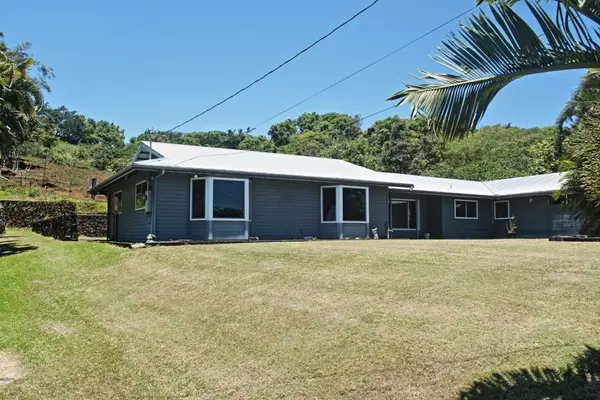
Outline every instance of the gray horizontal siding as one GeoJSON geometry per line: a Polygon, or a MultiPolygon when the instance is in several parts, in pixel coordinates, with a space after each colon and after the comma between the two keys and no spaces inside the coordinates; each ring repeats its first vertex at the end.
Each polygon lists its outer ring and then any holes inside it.
{"type": "MultiPolygon", "coordinates": [[[[155,234],[159,240],[175,240],[191,238],[188,231],[190,223],[189,216],[190,176],[186,174],[168,173],[157,179],[156,208],[156,227],[155,234]]],[[[198,228],[196,223],[192,228],[193,236],[201,238],[203,236],[198,234],[198,228]]]]}
{"type": "MultiPolygon", "coordinates": [[[[567,235],[578,234],[580,227],[580,223],[572,218],[572,213],[560,205],[554,205],[549,195],[520,197],[509,199],[511,215],[515,217],[517,228],[517,236],[524,238],[537,238],[548,237],[554,235],[567,235]]],[[[495,237],[507,237],[507,230],[508,220],[496,220],[494,223],[494,233],[495,237]]]]}
{"type": "Polygon", "coordinates": [[[370,237],[369,230],[369,225],[366,223],[343,223],[342,226],[343,238],[364,238],[368,236],[370,237]]]}
{"type": "Polygon", "coordinates": [[[116,228],[116,232],[110,232],[118,241],[128,241],[143,242],[151,232],[151,214],[141,210],[135,211],[135,184],[141,181],[147,180],[150,188],[150,174],[145,172],[137,172],[130,175],[125,179],[111,186],[109,196],[119,191],[122,191],[122,213],[114,216],[115,221],[111,222],[111,231],[116,228]]]}
{"type": "Polygon", "coordinates": [[[385,237],[385,225],[388,220],[388,189],[385,187],[371,187],[369,191],[369,217],[370,221],[369,228],[369,235],[371,235],[371,229],[377,227],[379,237],[385,237]]]}
{"type": "Polygon", "coordinates": [[[311,182],[265,179],[256,178],[251,180],[251,211],[250,236],[262,239],[296,239],[308,236],[319,236],[320,214],[320,187],[318,183],[311,182]]]}
{"type": "Polygon", "coordinates": [[[212,223],[213,236],[213,240],[242,240],[247,239],[246,235],[246,231],[247,221],[223,221],[213,220],[212,223]]]}
{"type": "Polygon", "coordinates": [[[490,238],[493,236],[492,231],[493,219],[492,208],[492,199],[479,199],[464,197],[456,197],[461,199],[478,201],[478,219],[454,219],[454,197],[442,197],[442,222],[443,238],[450,239],[479,239],[490,238]]]}
{"type": "Polygon", "coordinates": [[[339,238],[338,229],[338,225],[340,224],[334,223],[320,223],[320,229],[318,237],[324,239],[337,239],[339,238]]]}
{"type": "Polygon", "coordinates": [[[209,233],[208,226],[209,222],[204,220],[196,221],[189,221],[183,221],[182,224],[187,227],[186,234],[182,239],[187,239],[199,241],[204,241],[208,240],[208,231],[209,233]]]}

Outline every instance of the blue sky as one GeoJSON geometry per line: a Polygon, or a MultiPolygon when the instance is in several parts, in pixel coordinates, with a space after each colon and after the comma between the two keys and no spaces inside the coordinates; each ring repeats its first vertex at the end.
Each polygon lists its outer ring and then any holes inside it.
{"type": "MultiPolygon", "coordinates": [[[[6,16],[21,14],[23,5],[18,1],[3,5],[5,19],[0,27],[10,45],[23,41],[32,41],[34,57],[54,68],[56,77],[51,83],[53,91],[46,99],[54,106],[64,105],[93,118],[112,121],[124,128],[128,138],[150,128],[166,130],[226,97],[306,46],[367,5],[371,0],[313,0],[293,1],[267,0],[244,1],[140,0],[91,2],[70,0],[51,2],[35,0],[27,3],[27,22],[6,16]]],[[[422,0],[418,2],[382,0],[377,5],[299,59],[219,108],[183,127],[183,131],[227,130],[253,126],[473,6],[475,0],[422,0]]],[[[442,71],[429,57],[446,34],[459,26],[456,22],[422,40],[328,92],[276,119],[296,118],[303,112],[334,112],[367,115],[389,106],[385,98],[402,87],[402,81],[409,81],[418,68],[442,71]]],[[[529,77],[512,84],[497,97],[482,124],[508,123],[527,127],[551,124],[577,84],[582,70],[529,77]]],[[[404,106],[379,115],[376,120],[394,114],[406,116],[409,110],[404,106]]],[[[268,124],[256,132],[267,133],[268,124]]]]}

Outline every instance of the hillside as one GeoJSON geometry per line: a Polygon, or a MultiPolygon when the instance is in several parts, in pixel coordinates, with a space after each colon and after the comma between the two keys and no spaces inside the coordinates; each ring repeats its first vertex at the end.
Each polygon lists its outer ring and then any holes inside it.
{"type": "Polygon", "coordinates": [[[102,196],[97,196],[95,201],[90,198],[86,191],[90,188],[92,177],[101,181],[110,176],[109,172],[78,166],[60,165],[52,163],[45,163],[42,159],[28,158],[20,161],[18,169],[6,168],[0,168],[1,173],[0,184],[0,200],[74,200],[83,211],[94,212],[106,212],[106,199],[102,196]]]}

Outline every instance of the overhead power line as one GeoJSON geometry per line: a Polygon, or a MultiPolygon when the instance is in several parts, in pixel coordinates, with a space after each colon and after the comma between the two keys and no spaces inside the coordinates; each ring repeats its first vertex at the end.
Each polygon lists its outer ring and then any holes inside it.
{"type": "Polygon", "coordinates": [[[362,121],[370,118],[380,114],[384,112],[388,111],[394,108],[396,108],[396,105],[389,107],[376,112],[360,118],[359,121],[362,122],[362,121]]]}
{"type": "Polygon", "coordinates": [[[271,121],[276,118],[316,97],[364,71],[370,68],[420,40],[440,29],[463,16],[471,12],[477,8],[477,5],[467,10],[439,25],[416,38],[406,43],[400,47],[354,72],[319,91],[269,118],[261,122],[252,128],[251,131],[255,130],[259,127],[271,121]]]}
{"type": "Polygon", "coordinates": [[[337,31],[351,22],[377,4],[381,0],[374,0],[372,3],[355,14],[352,17],[336,27],[324,36],[323,36],[304,49],[297,53],[292,57],[283,62],[276,67],[228,97],[189,119],[168,130],[167,132],[171,132],[209,112],[245,91],[294,60],[320,43],[332,35],[337,31]]]}

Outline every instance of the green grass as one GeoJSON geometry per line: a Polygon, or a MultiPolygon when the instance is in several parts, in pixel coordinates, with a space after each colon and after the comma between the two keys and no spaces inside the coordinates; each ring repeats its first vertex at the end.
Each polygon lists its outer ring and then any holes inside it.
{"type": "Polygon", "coordinates": [[[600,248],[597,244],[557,243],[536,240],[490,241],[356,241],[164,247],[132,251],[95,243],[60,243],[22,231],[9,231],[8,236],[18,235],[20,244],[38,248],[0,258],[0,349],[22,360],[24,377],[0,388],[1,399],[212,398],[254,398],[453,399],[474,382],[497,372],[533,367],[561,368],[588,345],[600,346],[600,248]]]}

